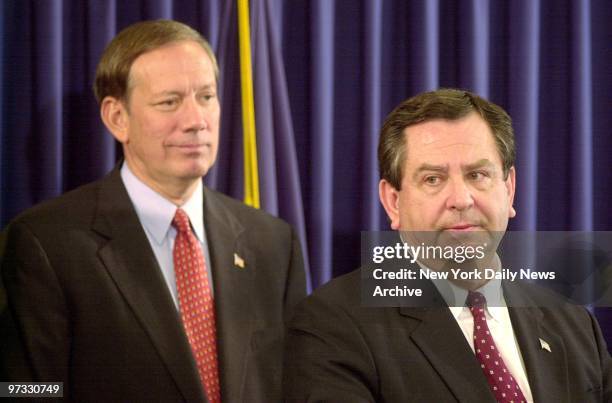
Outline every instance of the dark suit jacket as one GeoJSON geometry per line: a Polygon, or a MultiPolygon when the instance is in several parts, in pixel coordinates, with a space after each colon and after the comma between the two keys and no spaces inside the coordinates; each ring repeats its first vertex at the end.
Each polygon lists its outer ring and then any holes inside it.
{"type": "MultiPolygon", "coordinates": [[[[116,168],[105,178],[30,209],[12,222],[3,233],[1,247],[2,276],[6,298],[2,311],[1,380],[64,381],[64,394],[74,401],[204,401],[205,397],[181,320],[147,239],[116,168]]],[[[213,191],[204,188],[204,216],[214,279],[222,397],[224,402],[279,401],[282,363],[282,342],[284,323],[294,306],[305,294],[305,279],[299,242],[289,224],[213,191]],[[247,265],[242,269],[234,265],[234,252],[243,258],[247,265]]]]}
{"type": "MultiPolygon", "coordinates": [[[[290,323],[286,345],[284,376],[284,393],[287,401],[318,402],[495,402],[494,398],[476,359],[461,330],[447,307],[366,308],[361,306],[359,270],[331,281],[297,306],[294,318],[290,323]]],[[[577,306],[557,304],[555,308],[509,308],[509,313],[525,365],[532,393],[536,402],[612,402],[612,371],[609,354],[597,323],[585,309],[577,306]],[[539,337],[550,344],[550,352],[541,347],[539,337]]],[[[508,287],[504,284],[505,294],[522,299],[531,299],[535,306],[542,307],[541,293],[535,294],[527,287],[508,287]]],[[[436,295],[435,299],[442,299],[431,282],[426,282],[433,290],[424,290],[424,295],[436,295]]]]}

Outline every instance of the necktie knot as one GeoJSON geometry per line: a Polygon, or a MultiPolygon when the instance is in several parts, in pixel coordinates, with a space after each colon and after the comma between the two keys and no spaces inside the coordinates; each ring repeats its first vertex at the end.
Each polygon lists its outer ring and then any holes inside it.
{"type": "Polygon", "coordinates": [[[178,208],[172,221],[172,224],[179,233],[191,233],[189,217],[182,209],[178,208]]]}
{"type": "Polygon", "coordinates": [[[475,291],[469,291],[468,294],[466,301],[466,306],[471,309],[472,308],[481,308],[485,306],[486,304],[486,299],[484,295],[479,292],[475,291]]]}

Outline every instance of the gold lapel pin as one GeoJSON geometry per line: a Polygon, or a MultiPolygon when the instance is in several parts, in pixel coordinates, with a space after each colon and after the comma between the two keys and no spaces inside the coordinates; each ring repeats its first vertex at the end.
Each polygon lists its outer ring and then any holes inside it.
{"type": "Polygon", "coordinates": [[[234,253],[234,264],[237,268],[244,269],[245,267],[245,263],[244,259],[239,256],[238,254],[234,253]]]}
{"type": "Polygon", "coordinates": [[[539,339],[541,347],[544,350],[548,350],[546,351],[551,352],[551,349],[549,343],[544,340],[540,338],[539,339]]]}

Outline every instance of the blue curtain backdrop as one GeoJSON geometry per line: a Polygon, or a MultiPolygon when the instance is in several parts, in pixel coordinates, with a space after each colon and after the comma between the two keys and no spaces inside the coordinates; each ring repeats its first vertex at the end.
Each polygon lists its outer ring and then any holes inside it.
{"type": "MultiPolygon", "coordinates": [[[[387,223],[378,201],[376,156],[377,132],[385,115],[402,100],[418,92],[445,86],[470,89],[505,107],[514,119],[518,151],[517,218],[511,222],[511,230],[612,230],[612,132],[612,3],[607,0],[414,0],[314,0],[308,1],[250,0],[257,131],[263,209],[288,220],[298,229],[309,264],[312,288],[358,266],[360,230],[387,229],[387,223]]],[[[172,18],[192,25],[209,39],[219,58],[221,70],[222,128],[219,161],[205,180],[210,186],[242,199],[242,141],[235,1],[226,0],[39,0],[0,1],[1,25],[0,139],[1,167],[0,226],[24,209],[103,175],[113,167],[121,152],[102,126],[91,88],[95,68],[103,48],[119,29],[143,19],[172,18]]],[[[612,316],[605,310],[596,312],[612,345],[612,316]]]]}

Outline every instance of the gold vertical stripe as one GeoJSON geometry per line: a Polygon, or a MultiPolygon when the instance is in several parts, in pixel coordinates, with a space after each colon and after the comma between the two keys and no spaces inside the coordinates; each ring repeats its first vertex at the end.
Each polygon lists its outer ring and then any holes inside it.
{"type": "Polygon", "coordinates": [[[255,114],[253,87],[249,13],[249,4],[248,0],[237,0],[238,14],[239,48],[241,85],[243,128],[244,170],[244,202],[249,205],[259,209],[260,205],[256,135],[255,114]]]}

